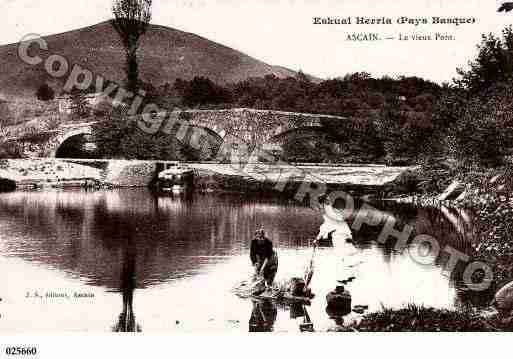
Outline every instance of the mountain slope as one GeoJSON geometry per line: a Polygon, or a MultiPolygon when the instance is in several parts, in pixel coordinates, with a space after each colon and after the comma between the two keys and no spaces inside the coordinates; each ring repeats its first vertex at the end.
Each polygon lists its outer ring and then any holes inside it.
{"type": "MultiPolygon", "coordinates": [[[[142,38],[139,53],[139,70],[141,79],[156,86],[168,83],[173,84],[176,78],[190,79],[197,75],[207,77],[220,84],[239,81],[251,77],[259,77],[271,74],[281,77],[295,76],[295,72],[283,67],[269,65],[240,52],[193,34],[162,26],[151,25],[146,35],[142,38]]],[[[44,37],[49,46],[49,52],[39,51],[44,59],[53,53],[63,56],[71,63],[76,63],[108,79],[121,83],[125,78],[125,57],[124,50],[117,34],[109,21],[88,27],[60,34],[44,37]]],[[[17,44],[0,46],[0,94],[9,97],[33,97],[36,90],[41,84],[47,82],[55,88],[62,86],[62,82],[49,77],[44,69],[43,65],[33,66],[23,63],[17,54],[17,44]]]]}

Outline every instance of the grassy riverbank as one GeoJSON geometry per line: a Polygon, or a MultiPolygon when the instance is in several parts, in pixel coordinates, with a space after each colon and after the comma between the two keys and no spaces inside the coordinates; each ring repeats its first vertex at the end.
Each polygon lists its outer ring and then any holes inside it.
{"type": "Polygon", "coordinates": [[[427,307],[412,305],[408,305],[407,307],[396,310],[385,308],[379,312],[371,313],[363,317],[361,321],[351,324],[350,327],[358,331],[369,332],[473,332],[498,331],[506,329],[504,323],[499,320],[495,317],[485,318],[480,315],[470,311],[457,311],[442,309],[436,309],[427,307]]]}
{"type": "Polygon", "coordinates": [[[424,167],[417,170],[418,184],[414,197],[417,202],[471,209],[476,215],[474,222],[474,231],[472,239],[472,245],[476,253],[476,259],[486,261],[494,270],[494,287],[499,287],[513,279],[513,165],[509,164],[498,168],[483,168],[475,167],[471,168],[455,167],[445,169],[424,167]],[[457,199],[440,202],[439,197],[443,191],[452,181],[457,181],[464,190],[462,194],[457,199]]]}

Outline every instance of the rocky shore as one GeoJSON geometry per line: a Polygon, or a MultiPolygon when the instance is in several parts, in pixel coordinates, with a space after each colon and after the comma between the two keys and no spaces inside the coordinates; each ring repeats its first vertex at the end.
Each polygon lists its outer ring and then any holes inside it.
{"type": "MultiPolygon", "coordinates": [[[[493,283],[490,291],[495,292],[513,280],[513,167],[509,165],[501,168],[487,169],[473,169],[420,167],[404,174],[395,180],[391,189],[393,195],[390,200],[417,204],[421,206],[443,206],[470,209],[477,215],[473,233],[472,246],[476,254],[474,259],[487,262],[494,271],[493,283]],[[458,190],[448,196],[446,189],[451,187],[458,190]]],[[[401,309],[395,310],[385,308],[381,311],[365,315],[357,322],[336,330],[345,331],[350,329],[360,331],[513,331],[513,318],[511,308],[497,312],[490,304],[488,311],[471,311],[442,310],[409,305],[401,309]]]]}
{"type": "Polygon", "coordinates": [[[442,206],[469,209],[475,213],[477,219],[474,224],[474,232],[472,244],[480,260],[485,260],[495,269],[494,284],[498,287],[513,279],[513,166],[506,166],[501,168],[487,169],[457,169],[442,171],[440,169],[420,168],[408,176],[416,178],[414,193],[393,198],[399,202],[409,202],[424,206],[442,206]],[[454,193],[448,193],[447,188],[454,188],[454,193]]]}
{"type": "Polygon", "coordinates": [[[2,190],[25,189],[54,188],[99,186],[103,183],[102,173],[100,169],[67,162],[55,159],[28,159],[24,160],[0,160],[0,176],[1,182],[11,184],[8,186],[3,186],[2,190]]]}

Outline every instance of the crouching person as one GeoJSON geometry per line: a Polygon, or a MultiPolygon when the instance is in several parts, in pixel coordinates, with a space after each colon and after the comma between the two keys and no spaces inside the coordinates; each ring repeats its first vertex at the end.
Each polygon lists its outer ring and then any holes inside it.
{"type": "Polygon", "coordinates": [[[273,248],[273,244],[271,240],[267,238],[263,229],[260,229],[255,232],[255,238],[252,240],[250,250],[250,258],[255,271],[255,277],[262,276],[265,280],[266,287],[270,287],[273,283],[278,267],[278,257],[276,252],[273,248]]]}

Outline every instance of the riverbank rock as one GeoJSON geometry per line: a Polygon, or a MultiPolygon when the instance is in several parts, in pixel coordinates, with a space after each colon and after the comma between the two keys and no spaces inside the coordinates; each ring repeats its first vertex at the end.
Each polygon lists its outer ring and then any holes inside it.
{"type": "Polygon", "coordinates": [[[386,196],[393,196],[397,195],[414,193],[418,191],[418,186],[421,180],[419,177],[418,171],[414,170],[406,170],[398,176],[392,181],[384,186],[384,191],[386,194],[386,196]]]}
{"type": "Polygon", "coordinates": [[[445,190],[438,198],[439,201],[454,200],[458,198],[465,190],[466,189],[466,185],[458,180],[454,180],[445,190]]]}
{"type": "Polygon", "coordinates": [[[157,166],[155,162],[147,161],[110,160],[106,171],[105,182],[111,184],[116,187],[148,187],[153,179],[154,179],[157,171],[157,166]]]}

